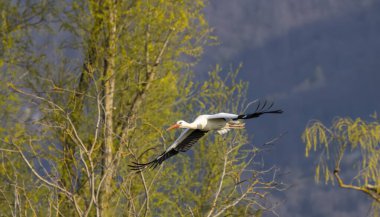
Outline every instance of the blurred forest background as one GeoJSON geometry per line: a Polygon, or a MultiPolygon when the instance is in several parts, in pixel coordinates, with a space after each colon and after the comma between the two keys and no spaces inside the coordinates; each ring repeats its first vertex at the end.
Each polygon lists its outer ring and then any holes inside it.
{"type": "Polygon", "coordinates": [[[0,211],[3,216],[305,216],[355,216],[378,215],[379,186],[379,120],[375,112],[380,105],[378,87],[380,78],[378,57],[380,53],[380,0],[353,1],[333,0],[278,1],[274,0],[204,1],[119,0],[40,1],[26,0],[12,1],[0,0],[0,71],[0,119],[0,211]],[[239,113],[253,109],[246,105],[258,98],[271,99],[286,112],[282,116],[264,117],[246,125],[248,129],[223,136],[209,135],[187,153],[172,158],[156,170],[132,173],[127,166],[131,161],[145,162],[163,151],[179,133],[168,134],[164,129],[178,119],[190,120],[200,114],[223,112],[239,113]]]}

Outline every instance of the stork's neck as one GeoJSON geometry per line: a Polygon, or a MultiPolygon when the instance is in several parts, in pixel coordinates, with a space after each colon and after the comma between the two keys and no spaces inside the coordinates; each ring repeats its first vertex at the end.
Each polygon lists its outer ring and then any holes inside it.
{"type": "Polygon", "coordinates": [[[198,124],[194,122],[190,123],[186,122],[184,122],[181,127],[182,128],[194,129],[198,129],[198,124]]]}

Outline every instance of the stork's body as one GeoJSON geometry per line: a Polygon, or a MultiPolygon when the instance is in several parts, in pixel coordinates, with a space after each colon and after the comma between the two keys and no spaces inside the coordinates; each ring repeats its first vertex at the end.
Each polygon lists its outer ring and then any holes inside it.
{"type": "Polygon", "coordinates": [[[192,123],[188,123],[184,121],[181,120],[179,121],[169,129],[180,128],[196,129],[205,131],[218,130],[230,128],[235,128],[232,126],[241,126],[240,128],[244,127],[244,124],[237,121],[233,121],[232,119],[237,119],[238,115],[226,113],[217,113],[219,114],[209,115],[201,115],[196,118],[192,123]]]}
{"type": "Polygon", "coordinates": [[[210,115],[201,115],[196,118],[193,122],[189,123],[185,121],[181,120],[167,129],[168,130],[179,128],[185,128],[185,129],[178,138],[174,141],[172,145],[167,148],[167,150],[153,160],[147,163],[143,164],[138,163],[134,163],[134,165],[129,165],[135,170],[140,170],[150,166],[154,168],[161,164],[165,160],[179,152],[184,152],[190,149],[200,138],[204,136],[207,132],[215,130],[220,134],[225,134],[231,129],[243,129],[245,124],[238,121],[240,119],[249,119],[258,117],[266,113],[273,113],[278,114],[284,112],[281,110],[269,110],[273,104],[272,104],[265,108],[267,104],[265,103],[261,108],[259,103],[255,113],[241,115],[226,113],[221,113],[210,115]]]}

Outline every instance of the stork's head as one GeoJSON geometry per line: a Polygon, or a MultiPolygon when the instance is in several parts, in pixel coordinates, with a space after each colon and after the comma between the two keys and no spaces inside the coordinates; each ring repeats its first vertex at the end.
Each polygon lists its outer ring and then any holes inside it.
{"type": "Polygon", "coordinates": [[[173,125],[168,128],[167,127],[167,131],[174,129],[180,128],[184,128],[187,126],[184,126],[188,123],[187,122],[183,120],[180,120],[176,122],[177,123],[173,125]]]}

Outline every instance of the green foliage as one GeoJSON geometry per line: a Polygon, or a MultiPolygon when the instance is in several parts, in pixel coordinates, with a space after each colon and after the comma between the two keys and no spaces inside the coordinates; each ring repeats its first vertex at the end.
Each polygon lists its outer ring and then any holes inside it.
{"type": "Polygon", "coordinates": [[[330,127],[326,127],[320,121],[313,121],[308,124],[303,134],[302,138],[306,145],[306,156],[309,156],[310,152],[314,152],[319,153],[318,162],[315,174],[316,182],[323,178],[326,183],[330,182],[334,183],[335,177],[341,187],[350,188],[362,191],[372,196],[376,201],[380,191],[380,164],[380,156],[379,152],[380,148],[380,124],[375,113],[373,121],[366,121],[360,118],[354,120],[350,118],[336,118],[330,127]],[[349,186],[339,182],[339,174],[342,173],[352,178],[349,186]],[[353,174],[348,172],[352,167],[357,171],[353,174]]]}
{"type": "MultiPolygon", "coordinates": [[[[321,150],[323,156],[326,161],[333,161],[333,166],[339,166],[345,152],[356,153],[360,153],[360,162],[357,166],[360,173],[356,180],[360,183],[365,184],[376,182],[379,178],[379,157],[378,152],[380,140],[380,123],[376,120],[371,122],[367,122],[359,118],[355,120],[348,118],[338,118],[333,121],[332,127],[328,128],[318,121],[312,122],[307,126],[302,137],[306,145],[306,155],[307,157],[312,149],[315,152],[321,150]],[[329,153],[330,151],[334,151],[332,159],[329,153]]],[[[325,165],[318,164],[318,169],[324,168],[324,171],[332,171],[325,165]]],[[[330,179],[328,174],[326,176],[326,182],[330,179]]]]}
{"type": "MultiPolygon", "coordinates": [[[[41,188],[38,192],[34,191],[37,185],[33,182],[33,178],[22,162],[21,157],[15,152],[11,142],[14,140],[21,142],[23,136],[27,130],[24,123],[26,117],[25,109],[23,109],[24,102],[20,96],[8,89],[8,83],[17,79],[17,73],[13,71],[9,64],[15,62],[16,55],[12,53],[17,46],[16,42],[20,39],[18,32],[20,28],[24,23],[22,19],[15,20],[17,13],[17,7],[8,1],[0,1],[0,70],[2,71],[0,74],[0,108],[1,112],[0,117],[1,124],[0,125],[0,212],[5,216],[36,216],[47,210],[42,205],[46,200],[41,196],[47,193],[45,189],[41,188]],[[31,199],[37,203],[30,202],[31,199]],[[20,115],[24,120],[20,120],[20,115]],[[7,68],[9,70],[4,73],[7,68]]],[[[33,13],[25,12],[25,15],[30,15],[33,13]]]]}
{"type": "Polygon", "coordinates": [[[242,111],[248,84],[236,79],[239,68],[224,75],[219,65],[204,82],[192,82],[191,66],[199,59],[205,45],[213,39],[203,13],[204,1],[149,0],[145,1],[98,1],[94,0],[66,1],[62,0],[37,3],[28,2],[28,8],[16,2],[0,4],[3,19],[0,25],[8,31],[0,34],[4,52],[0,58],[0,68],[5,79],[0,79],[0,107],[2,111],[0,133],[1,155],[0,190],[5,203],[1,203],[0,211],[13,207],[4,213],[11,215],[16,212],[21,216],[40,216],[50,212],[65,216],[93,216],[102,214],[106,216],[150,216],[165,215],[169,216],[188,215],[261,215],[258,207],[259,197],[264,199],[267,191],[274,189],[272,180],[266,181],[259,171],[246,170],[251,165],[258,150],[247,145],[247,136],[243,130],[220,136],[208,135],[188,153],[174,157],[157,170],[150,170],[137,174],[130,171],[127,165],[134,161],[147,161],[165,149],[175,138],[175,134],[166,133],[164,127],[179,119],[191,119],[204,112],[215,113],[222,111],[236,113],[242,111]],[[103,150],[106,143],[111,145],[109,153],[103,150]],[[24,110],[29,112],[27,119],[21,119],[24,110]],[[99,199],[102,194],[108,194],[105,202],[99,199]],[[107,166],[104,159],[110,156],[112,161],[107,166]],[[34,19],[26,19],[25,14],[30,14],[34,19]],[[112,182],[103,186],[108,177],[112,182]],[[255,192],[256,187],[267,190],[255,192]],[[107,121],[113,122],[108,128],[107,121]],[[104,191],[105,186],[112,191],[104,191]],[[108,86],[115,88],[109,91],[108,86]]]}

